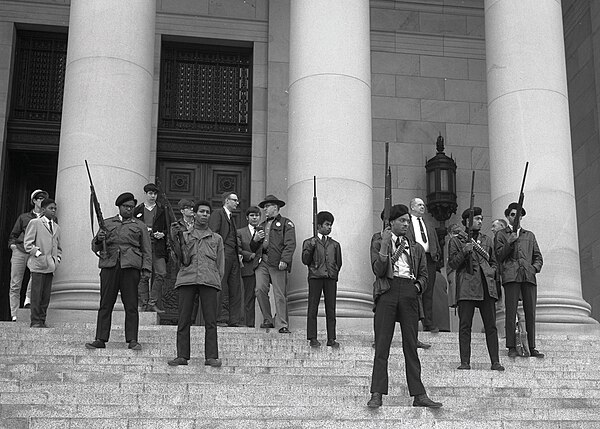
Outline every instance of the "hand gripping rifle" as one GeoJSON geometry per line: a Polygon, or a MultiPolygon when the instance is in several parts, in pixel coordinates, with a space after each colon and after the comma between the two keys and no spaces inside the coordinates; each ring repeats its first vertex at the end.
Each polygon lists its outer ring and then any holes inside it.
{"type": "Polygon", "coordinates": [[[385,177],[384,181],[385,185],[384,192],[384,208],[383,225],[383,229],[387,228],[390,224],[389,219],[392,201],[391,169],[389,165],[389,142],[385,142],[385,177]]]}
{"type": "MultiPolygon", "coordinates": [[[[526,162],[522,183],[519,195],[517,211],[515,217],[513,221],[513,231],[518,234],[518,231],[520,227],[520,221],[521,217],[524,198],[524,188],[528,167],[529,162],[526,162]]],[[[513,258],[518,261],[518,247],[515,241],[515,245],[513,258]]]]}
{"type": "Polygon", "coordinates": [[[160,179],[156,176],[156,184],[159,190],[159,195],[162,203],[165,207],[165,214],[168,230],[166,234],[167,243],[172,260],[176,261],[181,264],[183,261],[183,250],[182,246],[183,240],[183,232],[178,230],[177,237],[177,243],[174,239],[171,233],[171,224],[178,222],[171,204],[163,189],[160,179]]]}
{"type": "Polygon", "coordinates": [[[313,176],[313,184],[314,188],[313,195],[313,237],[317,237],[317,201],[316,180],[316,176],[313,176]]]}
{"type": "MultiPolygon", "coordinates": [[[[469,217],[466,228],[466,232],[468,236],[468,241],[472,243],[472,239],[473,235],[472,232],[474,212],[474,202],[475,196],[474,191],[474,187],[475,171],[472,171],[472,176],[471,189],[470,200],[469,217]]],[[[467,266],[467,271],[471,276],[473,273],[473,260],[472,253],[469,253],[468,257],[467,266]]]]}
{"type": "MultiPolygon", "coordinates": [[[[84,160],[90,184],[90,215],[92,234],[94,234],[94,223],[93,219],[95,213],[100,230],[106,231],[106,227],[101,209],[93,183],[87,160],[84,160]]],[[[106,244],[106,238],[102,242],[102,246],[103,248],[100,253],[100,257],[105,257],[107,253],[106,244]]]]}

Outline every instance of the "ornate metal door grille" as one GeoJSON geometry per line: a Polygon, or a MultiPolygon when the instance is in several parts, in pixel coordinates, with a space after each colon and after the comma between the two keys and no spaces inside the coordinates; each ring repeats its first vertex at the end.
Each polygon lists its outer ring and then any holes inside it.
{"type": "Polygon", "coordinates": [[[10,119],[56,122],[60,123],[62,111],[67,49],[67,35],[59,33],[47,33],[18,31],[17,38],[14,73],[14,93],[10,119]]]}
{"type": "Polygon", "coordinates": [[[159,128],[214,133],[250,133],[250,101],[251,51],[231,48],[201,45],[165,44],[162,51],[162,61],[160,99],[159,128]]]}

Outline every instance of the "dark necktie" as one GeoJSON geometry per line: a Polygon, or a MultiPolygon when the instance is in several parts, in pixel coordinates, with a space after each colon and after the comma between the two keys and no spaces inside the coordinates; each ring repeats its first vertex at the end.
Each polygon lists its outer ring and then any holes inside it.
{"type": "Polygon", "coordinates": [[[52,220],[49,220],[49,228],[52,235],[53,233],[53,231],[52,220]]]}
{"type": "Polygon", "coordinates": [[[427,243],[427,236],[425,232],[424,226],[421,218],[419,216],[418,220],[420,228],[421,236],[424,243],[427,243]]]}
{"type": "Polygon", "coordinates": [[[321,240],[322,240],[323,245],[325,246],[325,245],[327,241],[327,236],[323,235],[321,240]]]}

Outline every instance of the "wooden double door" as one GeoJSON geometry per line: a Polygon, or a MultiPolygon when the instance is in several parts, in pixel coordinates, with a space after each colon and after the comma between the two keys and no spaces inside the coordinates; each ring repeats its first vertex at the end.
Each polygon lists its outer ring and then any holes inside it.
{"type": "MultiPolygon", "coordinates": [[[[236,193],[240,201],[238,208],[234,214],[236,226],[241,227],[246,225],[245,212],[250,203],[250,166],[241,164],[215,163],[209,163],[192,161],[158,160],[157,176],[160,180],[165,193],[169,199],[178,218],[182,215],[178,208],[178,201],[183,198],[197,201],[206,200],[211,203],[213,210],[223,206],[222,195],[226,191],[236,193]]],[[[167,270],[167,278],[162,293],[161,305],[166,312],[161,315],[161,324],[176,324],[178,317],[178,295],[174,287],[178,267],[176,261],[169,260],[167,270]]],[[[202,319],[200,314],[197,320],[202,319]]]]}

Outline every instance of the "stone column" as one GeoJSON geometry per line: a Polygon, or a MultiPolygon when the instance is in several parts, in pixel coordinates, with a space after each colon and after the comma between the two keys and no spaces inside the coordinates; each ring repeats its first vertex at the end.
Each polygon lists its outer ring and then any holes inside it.
{"type": "Polygon", "coordinates": [[[56,192],[62,236],[63,258],[53,284],[51,307],[63,309],[97,309],[99,301],[99,278],[98,259],[90,250],[91,234],[89,207],[89,184],[83,160],[88,160],[95,187],[105,217],[114,216],[118,211],[114,204],[116,198],[121,192],[130,191],[140,199],[149,174],[151,133],[152,91],[156,2],[145,0],[105,0],[101,1],[71,0],[69,36],[56,192]]]}
{"type": "Polygon", "coordinates": [[[338,283],[337,304],[338,324],[343,323],[343,318],[372,318],[372,275],[369,258],[369,246],[372,233],[372,148],[369,0],[304,0],[291,2],[290,33],[289,137],[288,154],[288,206],[285,211],[296,224],[297,244],[288,296],[290,315],[306,317],[307,303],[307,267],[300,262],[302,241],[312,235],[313,176],[317,176],[318,209],[332,212],[335,217],[332,236],[342,244],[343,266],[338,283]]]}
{"type": "Polygon", "coordinates": [[[517,0],[485,0],[485,17],[491,193],[493,216],[503,217],[503,212],[509,203],[517,200],[526,160],[530,162],[525,189],[524,206],[528,214],[523,219],[523,227],[535,233],[544,258],[544,266],[538,277],[537,323],[540,328],[552,330],[573,329],[576,323],[582,329],[597,322],[590,317],[590,305],[582,299],[580,265],[569,118],[564,42],[561,3],[554,0],[527,1],[517,0]]]}

